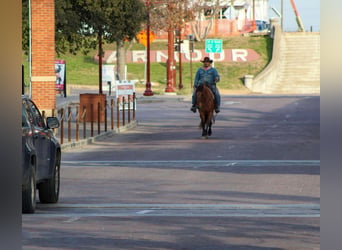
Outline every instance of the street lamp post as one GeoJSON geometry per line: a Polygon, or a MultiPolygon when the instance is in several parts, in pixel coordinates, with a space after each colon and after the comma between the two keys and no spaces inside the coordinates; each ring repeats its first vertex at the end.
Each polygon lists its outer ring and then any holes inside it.
{"type": "Polygon", "coordinates": [[[178,36],[177,41],[178,47],[179,63],[179,86],[178,84],[179,89],[182,89],[183,88],[182,77],[182,52],[181,45],[183,41],[180,39],[182,38],[181,35],[181,29],[182,29],[181,25],[179,25],[177,35],[178,36]]]}
{"type": "Polygon", "coordinates": [[[247,29],[247,12],[249,5],[246,1],[244,5],[245,13],[245,29],[247,29]]]}
{"type": "Polygon", "coordinates": [[[169,23],[168,36],[168,50],[167,69],[167,85],[165,89],[165,92],[174,92],[174,88],[173,90],[174,84],[174,74],[176,66],[175,67],[174,52],[174,29],[172,21],[170,25],[169,23]]]}
{"type": "Polygon", "coordinates": [[[150,70],[150,0],[148,0],[146,1],[147,11],[147,20],[146,31],[147,35],[146,48],[147,55],[146,72],[146,88],[144,93],[142,94],[145,96],[152,96],[154,95],[152,90],[151,89],[150,70]]]}

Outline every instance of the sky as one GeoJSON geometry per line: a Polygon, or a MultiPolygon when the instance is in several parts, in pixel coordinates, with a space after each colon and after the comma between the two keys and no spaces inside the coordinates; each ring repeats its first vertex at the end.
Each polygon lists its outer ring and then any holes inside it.
{"type": "MultiPolygon", "coordinates": [[[[316,32],[320,31],[320,0],[295,0],[295,2],[298,12],[303,24],[306,31],[310,31],[312,26],[312,31],[316,32]]],[[[297,26],[295,14],[291,6],[290,0],[283,0],[283,6],[284,4],[283,11],[284,15],[283,24],[284,25],[283,30],[286,31],[298,31],[298,26],[297,26]]],[[[278,16],[274,13],[271,7],[275,7],[281,13],[281,0],[269,0],[269,18],[276,17],[278,16]]]]}

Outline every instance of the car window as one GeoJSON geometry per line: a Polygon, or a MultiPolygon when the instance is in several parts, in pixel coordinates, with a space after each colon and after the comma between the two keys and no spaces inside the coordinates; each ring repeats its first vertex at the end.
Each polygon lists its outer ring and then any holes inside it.
{"type": "Polygon", "coordinates": [[[31,122],[36,126],[43,128],[45,127],[45,123],[44,120],[35,104],[32,101],[28,100],[25,102],[24,102],[26,110],[27,110],[30,121],[31,122]]]}
{"type": "Polygon", "coordinates": [[[24,105],[22,105],[22,127],[29,127],[29,125],[27,119],[28,121],[27,113],[26,113],[24,105]]]}

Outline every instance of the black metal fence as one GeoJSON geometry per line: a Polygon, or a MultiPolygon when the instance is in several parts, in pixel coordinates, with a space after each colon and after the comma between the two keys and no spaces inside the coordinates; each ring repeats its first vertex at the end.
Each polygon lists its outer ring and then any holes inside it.
{"type": "MultiPolygon", "coordinates": [[[[96,136],[109,131],[117,130],[130,124],[136,120],[136,97],[134,92],[132,96],[128,95],[126,99],[125,97],[114,99],[105,99],[104,108],[99,101],[96,105],[91,104],[89,111],[85,106],[81,107],[79,103],[72,103],[65,107],[57,110],[57,115],[54,110],[52,116],[57,116],[60,123],[60,127],[54,131],[61,144],[64,144],[73,142],[77,142],[81,140],[96,136]],[[100,117],[102,113],[105,117],[100,117]],[[97,112],[94,112],[96,108],[97,112]]],[[[45,113],[41,114],[45,117],[45,113]]]]}

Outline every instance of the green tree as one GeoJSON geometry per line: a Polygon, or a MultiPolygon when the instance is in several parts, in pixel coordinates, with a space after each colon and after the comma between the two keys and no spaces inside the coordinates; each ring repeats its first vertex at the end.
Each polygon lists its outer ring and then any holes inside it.
{"type": "Polygon", "coordinates": [[[124,67],[126,63],[126,50],[124,44],[125,40],[132,41],[135,37],[138,32],[142,30],[142,25],[146,20],[146,9],[144,3],[140,0],[115,0],[114,3],[114,7],[113,11],[110,16],[110,20],[109,27],[112,35],[112,39],[116,42],[117,48],[117,70],[119,77],[123,78],[125,71],[124,67]]]}
{"type": "MultiPolygon", "coordinates": [[[[145,20],[146,14],[145,6],[141,0],[68,0],[71,4],[72,9],[79,18],[79,29],[77,34],[82,34],[83,36],[96,35],[96,38],[99,45],[99,56],[103,56],[102,45],[103,40],[110,43],[115,42],[117,46],[117,73],[122,80],[125,71],[124,68],[125,64],[126,52],[124,45],[124,40],[132,40],[141,29],[142,24],[145,20]]],[[[85,45],[92,45],[88,41],[85,45]]]]}
{"type": "MultiPolygon", "coordinates": [[[[146,11],[145,6],[142,0],[55,0],[55,49],[57,54],[63,54],[67,52],[75,54],[81,51],[86,54],[92,49],[99,45],[99,55],[103,56],[102,45],[103,42],[111,43],[116,41],[117,49],[117,66],[119,75],[123,78],[126,53],[123,41],[128,40],[132,41],[141,29],[142,25],[146,19],[146,11]]],[[[23,50],[27,52],[29,48],[29,11],[28,0],[22,0],[23,14],[23,50]]],[[[101,79],[99,83],[101,93],[101,79]]]]}

